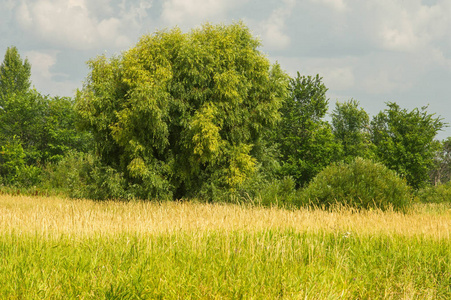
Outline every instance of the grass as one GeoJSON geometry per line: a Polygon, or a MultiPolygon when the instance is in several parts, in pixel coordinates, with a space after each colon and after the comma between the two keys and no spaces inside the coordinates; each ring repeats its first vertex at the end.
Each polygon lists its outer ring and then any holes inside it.
{"type": "Polygon", "coordinates": [[[344,208],[329,211],[307,210],[290,211],[281,209],[187,202],[99,202],[53,198],[0,195],[0,299],[241,299],[449,299],[451,295],[451,243],[450,239],[451,209],[445,205],[418,205],[406,214],[389,211],[383,212],[376,210],[359,212],[344,208]]]}

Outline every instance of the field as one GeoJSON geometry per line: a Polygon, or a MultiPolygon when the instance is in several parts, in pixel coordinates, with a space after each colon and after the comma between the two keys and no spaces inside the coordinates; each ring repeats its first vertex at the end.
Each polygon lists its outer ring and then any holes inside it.
{"type": "Polygon", "coordinates": [[[226,204],[210,204],[191,202],[98,202],[57,198],[0,195],[0,299],[7,299],[447,299],[451,299],[451,206],[441,205],[417,205],[405,214],[391,211],[385,212],[376,210],[359,212],[345,207],[327,211],[317,209],[289,210],[226,204]]]}

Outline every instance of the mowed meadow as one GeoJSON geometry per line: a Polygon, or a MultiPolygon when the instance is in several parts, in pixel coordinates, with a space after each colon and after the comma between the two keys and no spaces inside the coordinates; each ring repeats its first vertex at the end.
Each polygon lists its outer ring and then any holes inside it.
{"type": "Polygon", "coordinates": [[[449,205],[415,205],[406,213],[375,210],[357,211],[349,208],[288,210],[247,205],[215,204],[188,202],[165,202],[133,201],[129,202],[76,200],[54,197],[37,197],[0,195],[0,299],[382,299],[451,299],[451,210],[449,205]]]}

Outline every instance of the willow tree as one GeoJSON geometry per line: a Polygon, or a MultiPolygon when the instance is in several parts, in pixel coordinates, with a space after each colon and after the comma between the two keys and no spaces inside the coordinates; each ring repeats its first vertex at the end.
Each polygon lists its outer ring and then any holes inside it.
{"type": "Polygon", "coordinates": [[[103,163],[123,174],[129,185],[139,191],[138,196],[147,198],[169,196],[182,197],[195,195],[209,185],[232,189],[245,181],[254,170],[258,159],[253,153],[253,149],[260,141],[263,132],[275,124],[279,118],[279,110],[287,82],[286,76],[277,65],[271,66],[267,58],[258,50],[259,42],[241,22],[227,26],[208,24],[184,34],[179,28],[143,36],[136,46],[119,56],[109,59],[102,55],[89,62],[91,70],[83,89],[77,92],[76,106],[85,126],[94,134],[97,153],[103,163]]]}

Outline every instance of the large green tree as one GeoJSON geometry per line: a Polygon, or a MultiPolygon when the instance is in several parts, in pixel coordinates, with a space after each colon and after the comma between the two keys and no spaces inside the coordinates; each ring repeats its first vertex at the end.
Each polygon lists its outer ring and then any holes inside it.
{"type": "Polygon", "coordinates": [[[369,118],[368,114],[366,113],[364,109],[359,107],[359,102],[353,99],[342,103],[337,102],[334,110],[332,113],[332,119],[333,133],[343,147],[343,159],[348,162],[353,161],[355,157],[370,158],[372,154],[372,145],[370,141],[369,118]]]}
{"type": "Polygon", "coordinates": [[[188,33],[182,33],[178,28],[168,31],[161,31],[142,37],[138,44],[120,56],[109,59],[102,56],[88,62],[91,70],[83,89],[78,92],[76,104],[85,126],[94,134],[97,152],[103,163],[122,173],[130,187],[134,187],[140,197],[180,197],[196,195],[200,190],[213,185],[232,189],[246,180],[255,168],[258,157],[252,154],[264,131],[278,121],[282,96],[286,91],[286,77],[278,66],[271,67],[267,58],[258,49],[259,43],[241,22],[227,26],[205,25],[188,33]]]}
{"type": "Polygon", "coordinates": [[[282,165],[282,174],[286,176],[290,176],[295,179],[297,186],[302,186],[309,182],[313,177],[332,162],[338,160],[341,154],[341,146],[334,138],[330,124],[323,120],[328,110],[328,100],[326,96],[327,89],[322,82],[322,78],[318,75],[314,77],[310,76],[301,76],[298,71],[297,77],[290,80],[289,91],[281,109],[282,118],[278,128],[278,135],[277,140],[280,150],[282,165]]]}
{"type": "Polygon", "coordinates": [[[375,153],[378,159],[388,167],[396,172],[407,180],[408,184],[415,188],[419,188],[425,185],[429,178],[429,172],[434,164],[434,157],[439,145],[435,140],[437,132],[443,128],[444,124],[441,118],[433,116],[435,114],[428,114],[425,106],[421,109],[417,108],[411,111],[405,109],[401,109],[397,103],[387,103],[388,108],[376,115],[371,122],[371,139],[375,146],[375,153]]]}

